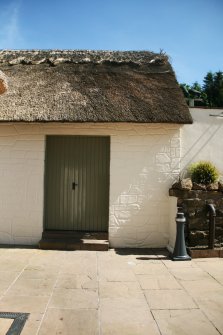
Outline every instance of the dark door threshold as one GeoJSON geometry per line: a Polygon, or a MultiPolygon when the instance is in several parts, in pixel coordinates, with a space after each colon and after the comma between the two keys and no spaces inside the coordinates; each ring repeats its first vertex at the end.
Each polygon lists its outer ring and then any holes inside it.
{"type": "Polygon", "coordinates": [[[39,243],[39,248],[46,250],[81,250],[102,251],[107,251],[109,247],[108,236],[108,232],[95,232],[63,231],[43,231],[42,238],[39,243]]]}

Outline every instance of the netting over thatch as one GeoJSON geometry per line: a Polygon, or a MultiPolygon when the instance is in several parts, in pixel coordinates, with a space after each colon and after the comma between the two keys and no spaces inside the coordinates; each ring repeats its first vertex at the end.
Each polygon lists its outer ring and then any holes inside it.
{"type": "Polygon", "coordinates": [[[35,122],[39,121],[88,122],[127,122],[158,123],[162,122],[175,123],[191,123],[192,121],[188,108],[185,102],[181,91],[176,81],[174,73],[165,55],[148,52],[118,52],[96,51],[65,51],[56,50],[52,51],[0,51],[0,68],[8,82],[8,87],[5,93],[0,91],[0,121],[16,121],[35,122]]]}

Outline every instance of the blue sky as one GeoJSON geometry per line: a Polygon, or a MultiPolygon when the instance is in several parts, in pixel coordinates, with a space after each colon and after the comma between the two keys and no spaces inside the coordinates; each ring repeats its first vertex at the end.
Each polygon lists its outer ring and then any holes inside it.
{"type": "Polygon", "coordinates": [[[162,49],[169,55],[179,82],[192,83],[196,80],[202,84],[203,78],[208,71],[223,71],[223,0],[108,0],[40,0],[36,1],[28,0],[0,0],[0,49],[84,49],[107,50],[146,50],[158,52],[162,49]]]}

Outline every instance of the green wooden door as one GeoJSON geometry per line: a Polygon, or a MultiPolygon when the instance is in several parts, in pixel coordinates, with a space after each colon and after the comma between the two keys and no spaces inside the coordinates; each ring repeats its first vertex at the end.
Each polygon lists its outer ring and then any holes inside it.
{"type": "Polygon", "coordinates": [[[88,136],[47,136],[46,141],[45,180],[45,230],[64,230],[87,231],[108,231],[109,181],[110,147],[110,137],[88,136]]]}

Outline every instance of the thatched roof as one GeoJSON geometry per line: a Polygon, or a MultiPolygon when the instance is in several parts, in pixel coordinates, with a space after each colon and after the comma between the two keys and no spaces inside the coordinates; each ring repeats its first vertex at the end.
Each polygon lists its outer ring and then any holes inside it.
{"type": "Polygon", "coordinates": [[[2,50],[0,54],[0,121],[47,122],[57,121],[64,122],[126,122],[149,123],[191,123],[192,119],[182,93],[176,81],[174,73],[166,55],[149,52],[125,52],[53,50],[47,51],[42,50],[18,51],[12,51],[2,50]]]}

